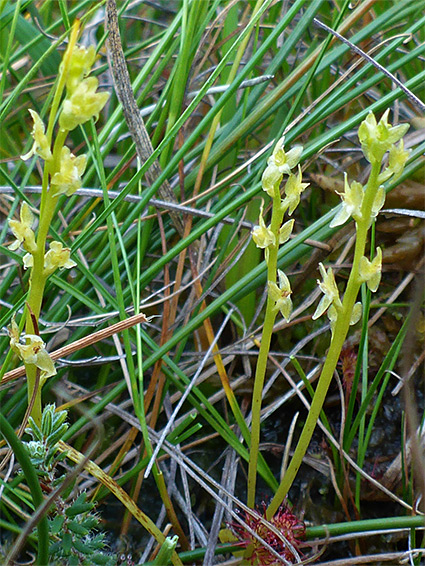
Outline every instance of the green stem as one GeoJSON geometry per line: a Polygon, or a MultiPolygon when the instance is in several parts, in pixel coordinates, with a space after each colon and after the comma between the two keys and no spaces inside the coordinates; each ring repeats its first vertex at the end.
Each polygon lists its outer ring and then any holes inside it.
{"type": "MultiPolygon", "coordinates": [[[[32,267],[26,313],[26,334],[34,334],[36,330],[33,318],[38,322],[42,303],[46,279],[44,272],[44,266],[45,244],[49,227],[55,208],[55,204],[52,198],[47,195],[46,204],[43,216],[40,219],[39,229],[37,235],[37,248],[33,255],[33,267],[32,267]]],[[[34,403],[30,414],[39,426],[41,419],[41,383],[37,384],[37,367],[33,364],[25,364],[26,369],[28,393],[28,403],[30,403],[33,396],[35,388],[37,388],[34,399],[34,403]]]]}
{"type": "Polygon", "coordinates": [[[365,191],[362,206],[362,220],[357,223],[357,235],[353,263],[342,306],[337,318],[328,352],[308,415],[293,456],[283,479],[267,510],[267,518],[270,519],[274,515],[285,498],[296,476],[311,439],[326,397],[328,389],[338,362],[341,350],[348,332],[353,309],[361,284],[359,277],[359,266],[361,258],[364,254],[370,222],[372,206],[379,186],[377,181],[381,165],[380,163],[373,163],[370,175],[365,191]]]}
{"type": "MultiPolygon", "coordinates": [[[[252,415],[251,436],[250,455],[248,471],[247,506],[254,509],[255,499],[257,471],[261,425],[260,420],[261,415],[262,395],[269,351],[274,324],[276,316],[275,303],[268,295],[267,301],[265,317],[255,375],[252,402],[252,415]]],[[[276,239],[276,244],[268,248],[269,254],[267,265],[268,267],[268,281],[276,283],[276,279],[279,237],[279,231],[283,220],[284,210],[281,206],[281,200],[279,184],[276,184],[274,192],[272,218],[270,228],[276,239]]]]}

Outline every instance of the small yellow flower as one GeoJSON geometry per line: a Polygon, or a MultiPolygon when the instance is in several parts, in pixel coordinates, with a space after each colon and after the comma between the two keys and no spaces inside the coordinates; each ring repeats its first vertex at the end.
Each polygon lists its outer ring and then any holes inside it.
{"type": "Polygon", "coordinates": [[[264,222],[263,215],[263,208],[262,205],[260,209],[259,220],[259,225],[254,227],[252,231],[252,237],[257,247],[263,249],[276,244],[276,240],[275,236],[271,230],[267,228],[264,222]]]}
{"type": "Polygon", "coordinates": [[[72,93],[71,96],[64,101],[63,108],[59,118],[60,127],[64,130],[74,130],[78,125],[83,124],[93,117],[97,119],[98,115],[108,100],[109,94],[105,92],[97,93],[98,81],[96,77],[90,77],[81,81],[72,93]]]}
{"type": "Polygon", "coordinates": [[[35,235],[32,226],[34,222],[34,216],[30,209],[29,205],[24,201],[21,206],[20,215],[20,221],[16,220],[9,220],[9,226],[16,239],[9,247],[9,249],[14,250],[18,249],[21,245],[27,252],[33,253],[36,249],[35,235]]]}
{"type": "Polygon", "coordinates": [[[32,135],[34,142],[32,147],[30,151],[26,154],[21,156],[21,159],[25,161],[32,157],[32,156],[36,154],[46,161],[52,160],[52,155],[49,144],[47,138],[45,134],[45,127],[39,115],[33,109],[28,109],[33,119],[34,124],[31,136],[32,135]]]}
{"type": "Polygon", "coordinates": [[[280,173],[289,175],[291,173],[291,169],[295,168],[298,164],[303,150],[302,146],[295,146],[290,150],[286,153],[283,148],[285,139],[284,135],[276,144],[272,154],[268,160],[268,165],[272,164],[276,166],[280,173]]]}
{"type": "Polygon", "coordinates": [[[389,163],[388,168],[391,172],[393,176],[392,181],[396,180],[400,177],[403,172],[406,163],[410,155],[411,150],[404,150],[404,143],[403,138],[398,145],[398,146],[394,144],[390,149],[389,156],[389,163]]]}
{"type": "Polygon", "coordinates": [[[286,197],[282,200],[281,205],[282,208],[288,208],[288,214],[291,215],[300,202],[300,198],[301,194],[310,183],[302,183],[302,173],[301,168],[298,164],[298,175],[290,174],[289,175],[287,182],[285,186],[285,191],[286,197]]]}
{"type": "Polygon", "coordinates": [[[338,310],[343,307],[339,296],[339,292],[337,287],[332,269],[329,267],[327,273],[322,263],[319,263],[319,267],[322,277],[322,281],[316,280],[319,286],[324,295],[319,303],[313,316],[313,321],[318,318],[332,305],[338,310]]]}
{"type": "Polygon", "coordinates": [[[292,310],[292,302],[290,296],[292,292],[289,280],[283,271],[278,270],[279,286],[274,282],[268,282],[268,294],[271,300],[275,302],[274,311],[280,311],[287,322],[289,321],[292,310]]]}
{"type": "Polygon", "coordinates": [[[69,269],[77,265],[74,261],[70,259],[71,249],[63,247],[62,243],[56,241],[52,241],[49,246],[50,248],[45,255],[44,262],[44,272],[46,276],[49,275],[59,268],[64,268],[69,269]]]}
{"type": "Polygon", "coordinates": [[[25,343],[21,343],[19,329],[15,321],[13,319],[9,328],[10,344],[11,348],[20,358],[26,365],[34,365],[40,369],[42,378],[47,378],[56,374],[57,373],[53,362],[45,348],[45,344],[39,336],[30,334],[22,336],[22,340],[25,340],[25,343]]]}
{"type": "Polygon", "coordinates": [[[272,198],[274,198],[274,193],[276,185],[279,185],[282,179],[283,175],[275,164],[274,162],[270,162],[266,168],[263,174],[262,179],[262,187],[265,192],[272,198]]]}
{"type": "Polygon", "coordinates": [[[66,86],[68,94],[72,94],[79,84],[90,71],[94,63],[96,56],[96,48],[91,44],[88,48],[76,46],[74,48],[70,60],[68,73],[66,82],[66,86]]]}
{"type": "Polygon", "coordinates": [[[378,288],[381,279],[382,265],[382,251],[380,247],[378,247],[374,259],[370,262],[364,255],[360,260],[359,271],[359,275],[362,282],[366,282],[368,287],[372,292],[376,292],[378,288]]]}
{"type": "Polygon", "coordinates": [[[342,207],[330,224],[330,228],[344,224],[351,216],[357,223],[362,218],[361,209],[364,193],[363,187],[360,183],[353,181],[350,186],[347,178],[347,174],[345,174],[344,185],[344,193],[336,193],[342,198],[342,207]]]}
{"type": "Polygon", "coordinates": [[[409,128],[409,124],[404,124],[392,126],[388,122],[389,108],[383,115],[378,124],[372,111],[361,124],[358,131],[358,136],[361,143],[363,152],[368,161],[372,163],[376,162],[380,163],[385,153],[390,149],[392,145],[399,141],[405,134],[409,128]]]}
{"type": "Polygon", "coordinates": [[[55,196],[63,194],[70,196],[77,190],[80,188],[82,183],[81,178],[85,170],[87,158],[85,154],[77,157],[71,153],[68,147],[64,146],[61,152],[60,167],[60,171],[55,173],[54,174],[51,180],[52,189],[55,196]]]}
{"type": "MultiPolygon", "coordinates": [[[[71,249],[63,247],[62,243],[53,240],[50,244],[50,249],[46,253],[44,257],[44,275],[47,276],[51,274],[59,268],[65,268],[69,269],[77,265],[70,257],[71,249]]],[[[33,266],[33,256],[30,254],[26,254],[23,259],[24,267],[26,269],[33,266]]]]}

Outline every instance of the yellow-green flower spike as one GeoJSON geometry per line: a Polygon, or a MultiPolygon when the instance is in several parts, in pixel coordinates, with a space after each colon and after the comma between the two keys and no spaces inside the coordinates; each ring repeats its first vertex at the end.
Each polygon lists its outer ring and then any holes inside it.
{"type": "Polygon", "coordinates": [[[28,109],[31,115],[34,123],[32,132],[31,134],[34,140],[33,145],[30,151],[26,154],[21,156],[21,159],[25,161],[29,159],[34,155],[38,155],[39,156],[46,161],[50,161],[52,159],[52,155],[49,144],[47,138],[45,134],[45,127],[39,115],[33,109],[28,109]]]}
{"type": "Polygon", "coordinates": [[[16,239],[9,247],[9,249],[14,250],[18,249],[22,245],[24,250],[31,253],[35,252],[37,248],[35,240],[35,235],[32,226],[34,222],[34,216],[30,209],[29,205],[24,201],[21,206],[20,215],[20,221],[16,220],[9,220],[9,226],[16,239]]]}
{"type": "Polygon", "coordinates": [[[53,175],[51,183],[54,196],[64,194],[70,196],[77,190],[80,188],[82,183],[81,178],[85,170],[87,159],[85,153],[77,157],[71,153],[68,147],[64,146],[61,151],[60,166],[60,170],[53,175]]]}

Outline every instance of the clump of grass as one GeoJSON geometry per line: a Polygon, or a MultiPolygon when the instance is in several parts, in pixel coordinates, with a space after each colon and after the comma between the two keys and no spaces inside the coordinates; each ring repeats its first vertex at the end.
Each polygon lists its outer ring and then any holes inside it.
{"type": "MultiPolygon", "coordinates": [[[[355,133],[371,111],[377,118],[392,107],[392,122],[412,124],[404,143],[411,151],[401,176],[379,180],[387,193],[398,185],[403,200],[390,208],[403,208],[420,176],[424,146],[414,131],[423,108],[416,97],[423,82],[424,20],[419,1],[342,3],[336,8],[320,0],[233,5],[223,0],[172,4],[170,13],[150,3],[138,6],[117,3],[118,41],[123,51],[130,89],[144,118],[145,139],[129,127],[113,89],[114,61],[103,24],[103,3],[8,3],[0,11],[0,25],[10,33],[1,44],[0,94],[2,210],[8,217],[0,232],[4,260],[0,278],[2,367],[1,416],[22,436],[30,407],[37,427],[42,413],[39,384],[43,383],[43,402],[66,406],[71,422],[59,448],[88,472],[76,478],[76,491],[87,493],[87,501],[99,502],[106,529],[131,541],[123,553],[143,562],[213,560],[221,523],[232,521],[235,506],[245,515],[246,472],[250,478],[249,502],[252,509],[266,490],[273,502],[261,524],[267,524],[291,484],[292,513],[306,522],[306,540],[322,537],[327,558],[348,558],[350,554],[374,554],[368,545],[370,529],[403,528],[403,542],[387,539],[386,552],[417,547],[418,517],[413,516],[417,493],[409,472],[422,469],[408,448],[386,448],[384,455],[400,462],[401,488],[376,474],[373,441],[390,409],[397,439],[403,439],[403,425],[390,392],[403,357],[411,359],[412,373],[419,358],[407,315],[411,276],[422,268],[415,253],[418,226],[404,228],[413,242],[406,275],[388,261],[388,248],[398,236],[369,230],[371,246],[352,254],[354,224],[338,225],[361,194],[356,183],[372,186],[376,172],[363,155],[355,133]],[[71,130],[65,142],[71,153],[66,157],[56,123],[61,107],[55,92],[61,79],[60,60],[71,43],[76,17],[81,21],[80,45],[98,44],[97,64],[86,79],[97,77],[102,89],[112,93],[96,124],[91,120],[71,130]],[[325,404],[318,422],[333,450],[302,460],[321,468],[319,496],[314,489],[314,471],[302,465],[293,485],[292,479],[308,443],[308,434],[300,432],[306,418],[311,433],[327,387],[310,383],[320,372],[326,355],[337,362],[336,342],[341,340],[358,281],[344,285],[360,267],[369,278],[360,290],[363,318],[346,341],[341,376],[351,378],[351,393],[341,388],[341,411],[325,404]],[[308,183],[291,218],[295,220],[291,239],[277,247],[278,210],[263,192],[261,179],[270,153],[284,134],[286,152],[301,144],[302,183],[308,183]],[[48,195],[61,158],[69,158],[80,177],[73,195],[48,195]],[[371,485],[391,501],[388,514],[372,524],[364,496],[371,485]],[[266,262],[250,236],[255,223],[258,236],[270,237],[267,219],[272,218],[275,245],[266,262]],[[371,62],[316,24],[325,23],[374,58],[371,62]],[[104,511],[117,496],[127,515],[116,525],[104,511]],[[54,272],[45,275],[44,257],[71,250],[54,272]],[[89,461],[82,454],[99,431],[98,421],[106,430],[89,461]],[[323,290],[320,310],[330,315],[313,319],[317,277],[323,290]],[[324,540],[329,532],[348,537],[344,550],[324,540]],[[24,387],[16,356],[27,358],[29,388],[24,387]],[[143,477],[158,443],[153,466],[155,485],[143,477]],[[36,130],[38,158],[19,159],[33,144],[36,130]],[[380,257],[375,241],[382,250],[382,282],[374,294],[380,257]],[[330,519],[314,512],[326,502],[331,508],[330,519]],[[260,345],[262,349],[258,380],[252,377],[260,345]],[[279,310],[289,319],[290,296],[293,304],[290,320],[270,319],[279,310]],[[291,462],[291,438],[302,439],[291,462]],[[310,415],[290,399],[299,394],[310,415]],[[39,292],[29,291],[38,269],[39,292]],[[382,340],[382,352],[372,335],[374,328],[382,340]],[[327,327],[334,324],[330,354],[327,327]],[[37,113],[45,128],[28,114],[28,108],[37,113]],[[414,353],[405,353],[406,335],[414,353]],[[256,401],[250,414],[253,382],[256,401]],[[355,534],[362,548],[348,541],[355,534]],[[303,497],[297,482],[307,486],[303,497]]],[[[24,530],[31,510],[47,501],[27,466],[24,480],[7,460],[3,461],[2,532],[27,539],[28,548],[45,556],[49,525],[41,519],[35,532],[24,530]]],[[[17,458],[23,455],[22,443],[3,428],[17,458]]]]}

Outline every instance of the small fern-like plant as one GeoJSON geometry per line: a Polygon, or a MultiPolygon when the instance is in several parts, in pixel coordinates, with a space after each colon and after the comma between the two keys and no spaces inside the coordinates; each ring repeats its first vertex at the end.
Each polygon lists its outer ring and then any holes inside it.
{"type": "MultiPolygon", "coordinates": [[[[106,542],[104,533],[99,532],[99,518],[93,511],[95,505],[87,500],[86,493],[80,493],[76,498],[60,496],[56,498],[53,506],[50,510],[48,520],[51,540],[50,549],[51,564],[65,564],[69,566],[113,565],[117,563],[114,556],[105,551],[106,542]]],[[[66,452],[60,452],[58,445],[68,427],[67,420],[67,411],[56,411],[55,404],[49,404],[43,410],[40,427],[31,416],[26,431],[33,439],[24,443],[29,453],[31,461],[40,479],[40,485],[45,493],[50,493],[64,482],[65,476],[57,474],[57,467],[66,457],[66,452]]]]}

